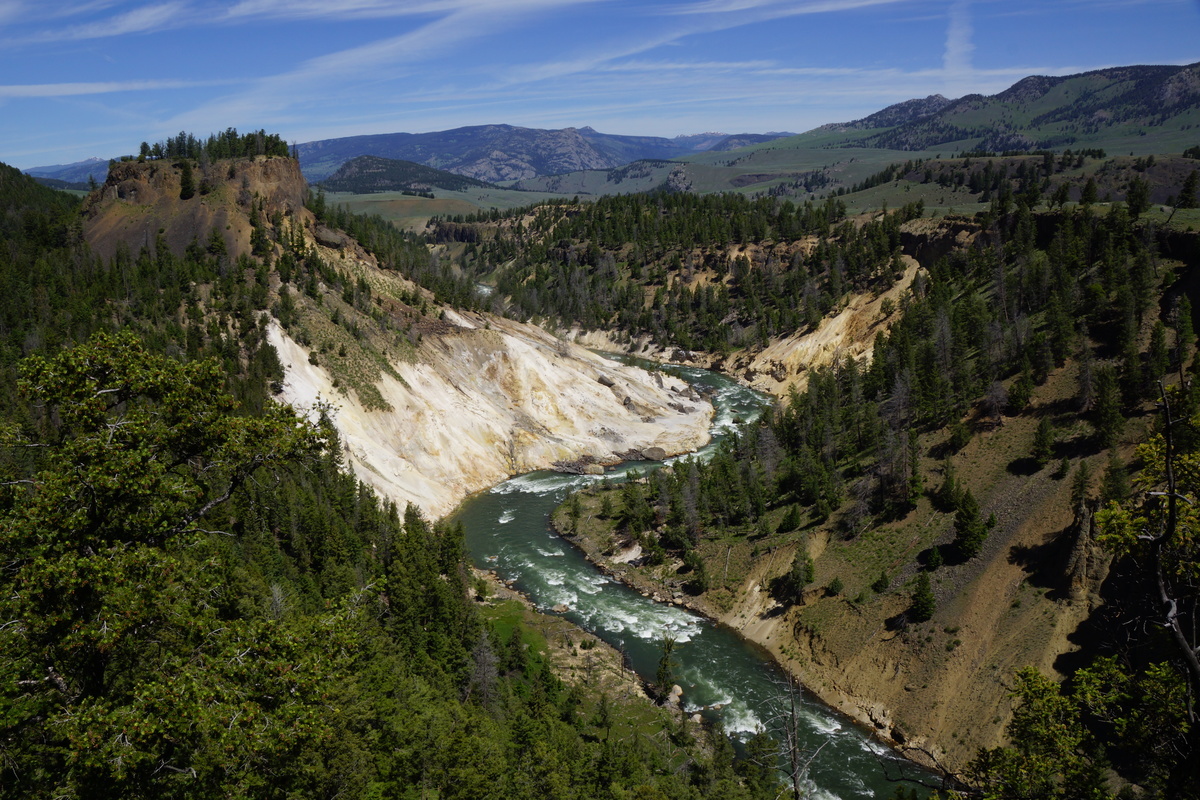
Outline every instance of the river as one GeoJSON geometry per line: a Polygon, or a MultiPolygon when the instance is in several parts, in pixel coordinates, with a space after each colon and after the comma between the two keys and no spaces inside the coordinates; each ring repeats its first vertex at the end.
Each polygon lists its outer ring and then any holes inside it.
{"type": "MultiPolygon", "coordinates": [[[[770,709],[780,703],[784,684],[780,670],[765,652],[727,629],[682,608],[654,601],[604,575],[571,544],[554,532],[549,522],[551,511],[573,491],[602,478],[539,471],[516,477],[466,501],[454,516],[465,524],[468,551],[478,567],[494,570],[503,579],[510,580],[543,611],[564,605],[571,609],[562,615],[626,653],[638,675],[653,681],[665,633],[675,637],[676,680],[683,689],[684,708],[719,721],[730,735],[744,741],[770,718],[770,709]]],[[[884,778],[885,763],[893,776],[899,772],[899,758],[850,720],[807,697],[800,716],[810,750],[822,748],[810,767],[810,796],[830,800],[891,797],[896,784],[884,778]]],[[[685,367],[666,368],[695,384],[714,388],[713,441],[698,453],[707,457],[742,421],[755,418],[765,406],[765,397],[719,374],[685,367]]],[[[645,471],[647,463],[631,463],[610,471],[604,478],[618,478],[633,469],[645,471]]]]}

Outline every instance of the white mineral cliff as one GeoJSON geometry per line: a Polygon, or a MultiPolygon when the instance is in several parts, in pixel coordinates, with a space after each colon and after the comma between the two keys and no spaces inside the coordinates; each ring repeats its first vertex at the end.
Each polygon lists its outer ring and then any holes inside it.
{"type": "Polygon", "coordinates": [[[457,327],[449,334],[425,338],[417,362],[393,364],[402,381],[384,373],[378,386],[391,411],[366,411],[352,394],[339,393],[326,369],[309,363],[308,352],[272,321],[268,335],[287,371],[281,398],[302,410],[312,410],[319,401],[333,404],[332,419],[341,436],[347,465],[364,482],[400,506],[411,502],[433,519],[450,512],[463,498],[519,472],[550,467],[555,462],[591,456],[604,463],[619,460],[618,453],[659,446],[669,455],[690,451],[708,442],[712,405],[691,395],[685,382],[667,375],[624,366],[554,337],[539,328],[496,317],[446,312],[446,320],[457,327]]]}

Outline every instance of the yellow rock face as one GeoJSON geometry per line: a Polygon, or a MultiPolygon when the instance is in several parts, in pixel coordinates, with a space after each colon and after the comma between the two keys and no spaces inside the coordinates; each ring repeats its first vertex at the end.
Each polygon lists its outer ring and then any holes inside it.
{"type": "Polygon", "coordinates": [[[359,478],[402,506],[411,502],[433,519],[447,514],[465,497],[520,472],[550,468],[553,462],[591,456],[601,461],[615,461],[621,451],[659,447],[669,455],[690,451],[708,442],[712,408],[708,402],[687,401],[678,393],[686,383],[661,374],[662,385],[647,371],[618,364],[582,348],[556,339],[537,327],[499,318],[446,312],[454,331],[424,340],[417,362],[393,365],[403,382],[384,374],[378,387],[392,411],[366,411],[353,396],[338,393],[326,369],[309,363],[308,352],[272,322],[268,335],[287,371],[282,398],[304,411],[324,400],[334,402],[332,418],[343,439],[347,464],[359,478]]]}

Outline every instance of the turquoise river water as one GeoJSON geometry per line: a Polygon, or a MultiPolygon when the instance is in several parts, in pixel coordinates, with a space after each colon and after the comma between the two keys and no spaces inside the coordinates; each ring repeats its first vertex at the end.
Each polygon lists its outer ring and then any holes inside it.
{"type": "MultiPolygon", "coordinates": [[[[562,604],[570,608],[563,616],[625,652],[633,668],[644,678],[653,681],[664,633],[675,637],[676,680],[682,688],[684,708],[720,722],[728,734],[744,741],[771,718],[770,709],[781,702],[782,676],[777,666],[763,651],[726,628],[679,607],[654,601],[604,575],[549,525],[550,512],[572,492],[602,478],[537,471],[516,477],[467,500],[454,516],[465,524],[468,549],[477,567],[493,569],[502,579],[510,580],[544,612],[562,604]]],[[[807,697],[801,716],[810,749],[822,748],[809,769],[810,797],[826,799],[890,798],[897,784],[886,779],[885,770],[894,778],[903,766],[898,757],[851,721],[807,697]]],[[[716,373],[685,367],[665,368],[694,384],[715,389],[713,440],[697,454],[707,456],[743,421],[755,418],[764,409],[767,398],[716,373]]],[[[632,469],[646,471],[647,462],[621,465],[603,477],[615,481],[632,469]]],[[[904,764],[905,773],[913,774],[912,764],[904,764]]]]}

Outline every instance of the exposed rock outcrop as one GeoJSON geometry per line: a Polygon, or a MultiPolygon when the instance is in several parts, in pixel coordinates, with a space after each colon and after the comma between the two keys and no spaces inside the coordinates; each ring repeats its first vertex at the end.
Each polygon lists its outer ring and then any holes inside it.
{"type": "Polygon", "coordinates": [[[392,411],[366,411],[354,396],[339,395],[327,370],[309,362],[308,352],[273,323],[268,336],[287,368],[282,397],[302,408],[313,408],[319,400],[334,400],[333,420],[343,438],[347,464],[359,478],[399,504],[412,503],[434,518],[446,514],[466,496],[522,471],[553,468],[554,463],[592,456],[596,463],[619,461],[617,453],[630,449],[674,454],[689,451],[706,443],[713,409],[707,403],[683,413],[671,407],[672,391],[683,383],[668,376],[665,389],[646,371],[616,364],[575,345],[565,345],[539,328],[511,321],[450,312],[446,315],[458,325],[451,334],[426,338],[416,362],[393,365],[400,379],[384,374],[378,386],[392,411]],[[599,370],[618,377],[626,404],[595,379],[599,370]]]}
{"type": "Polygon", "coordinates": [[[263,216],[308,217],[303,205],[308,187],[295,160],[284,157],[260,157],[210,163],[206,168],[192,161],[194,194],[185,200],[181,196],[183,173],[180,160],[166,159],[139,163],[135,161],[117,163],[111,167],[105,184],[84,202],[84,233],[92,249],[108,259],[123,245],[134,255],[144,247],[154,249],[160,238],[177,255],[194,242],[207,248],[215,231],[231,260],[251,251],[250,205],[257,203],[263,216]]]}
{"type": "MultiPolygon", "coordinates": [[[[675,400],[688,389],[685,382],[615,363],[581,347],[566,343],[531,325],[437,306],[432,296],[395,271],[382,270],[352,237],[319,223],[303,205],[308,187],[293,158],[260,157],[205,164],[191,163],[196,193],[185,197],[182,161],[166,160],[115,164],[106,182],[86,203],[85,236],[94,249],[105,255],[165,245],[178,254],[194,243],[235,266],[240,255],[251,253],[251,213],[278,221],[272,228],[298,238],[328,266],[355,284],[369,285],[376,304],[368,315],[322,283],[316,287],[320,303],[299,295],[294,302],[302,308],[288,333],[274,318],[267,323],[267,335],[286,371],[277,396],[303,410],[325,403],[341,436],[347,465],[362,480],[401,506],[411,502],[433,518],[447,514],[466,496],[522,471],[550,468],[556,462],[581,460],[585,467],[617,462],[621,452],[654,449],[667,455],[689,451],[707,442],[712,409],[709,403],[683,408],[675,400]],[[329,343],[352,326],[358,335],[342,340],[342,353],[329,343]],[[354,370],[346,364],[357,360],[374,366],[354,370]]],[[[273,275],[270,292],[277,298],[281,286],[273,275]]],[[[266,242],[278,258],[282,243],[266,242]]]]}
{"type": "Polygon", "coordinates": [[[1073,542],[1064,571],[1070,602],[1097,604],[1101,585],[1107,576],[1112,560],[1112,555],[1101,548],[1095,538],[1094,510],[1088,501],[1079,503],[1071,531],[1073,542]]]}

